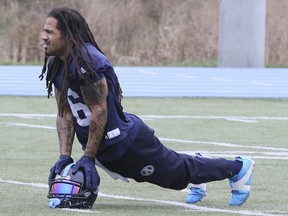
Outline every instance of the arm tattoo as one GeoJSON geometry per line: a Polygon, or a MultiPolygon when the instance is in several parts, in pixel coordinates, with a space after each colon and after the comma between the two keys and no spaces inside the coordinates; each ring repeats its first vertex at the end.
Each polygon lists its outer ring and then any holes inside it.
{"type": "Polygon", "coordinates": [[[108,90],[107,83],[105,78],[100,80],[93,84],[88,84],[84,86],[81,86],[82,95],[85,103],[89,108],[91,110],[92,114],[89,127],[89,131],[88,140],[84,154],[88,156],[95,157],[99,146],[101,143],[104,136],[106,126],[107,122],[108,110],[107,98],[108,94],[108,90]]]}
{"type": "Polygon", "coordinates": [[[99,146],[103,138],[106,126],[107,118],[107,110],[100,108],[96,108],[95,111],[96,112],[95,119],[91,119],[89,127],[89,136],[85,152],[85,155],[89,156],[94,157],[97,152],[99,146]]]}
{"type": "Polygon", "coordinates": [[[94,105],[101,104],[104,100],[105,99],[104,94],[104,85],[100,82],[95,83],[97,84],[88,84],[84,86],[82,86],[82,92],[85,102],[88,103],[90,103],[86,105],[94,105]]]}
{"type": "Polygon", "coordinates": [[[57,122],[57,130],[59,138],[59,144],[60,150],[63,154],[64,152],[70,154],[72,153],[72,149],[74,137],[74,126],[73,121],[67,120],[67,125],[64,125],[60,118],[57,122]]]}

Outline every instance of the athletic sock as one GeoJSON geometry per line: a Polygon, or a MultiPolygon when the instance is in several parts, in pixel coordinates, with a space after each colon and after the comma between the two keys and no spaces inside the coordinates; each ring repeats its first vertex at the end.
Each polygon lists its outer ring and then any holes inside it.
{"type": "Polygon", "coordinates": [[[242,165],[243,165],[242,161],[234,160],[233,162],[232,160],[230,164],[232,172],[234,175],[237,175],[240,171],[242,169],[242,165]]]}

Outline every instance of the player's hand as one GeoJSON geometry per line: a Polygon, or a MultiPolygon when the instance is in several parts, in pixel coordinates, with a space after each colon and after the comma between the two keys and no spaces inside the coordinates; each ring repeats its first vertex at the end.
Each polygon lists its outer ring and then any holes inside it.
{"type": "Polygon", "coordinates": [[[50,174],[48,180],[49,187],[51,184],[51,180],[55,178],[56,174],[60,174],[63,169],[68,165],[74,162],[72,158],[70,156],[66,155],[61,155],[58,160],[50,170],[50,174]]]}
{"type": "Polygon", "coordinates": [[[95,164],[95,158],[94,158],[87,156],[82,156],[76,163],[72,168],[72,174],[74,174],[79,170],[83,171],[84,172],[85,180],[85,187],[94,191],[97,191],[100,183],[100,178],[96,169],[95,164]]]}

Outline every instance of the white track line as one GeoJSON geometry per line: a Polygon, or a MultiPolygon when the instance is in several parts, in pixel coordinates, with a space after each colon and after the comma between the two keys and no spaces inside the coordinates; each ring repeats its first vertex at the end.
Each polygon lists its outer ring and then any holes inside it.
{"type": "MultiPolygon", "coordinates": [[[[193,211],[211,212],[215,212],[231,214],[244,215],[265,216],[279,216],[279,214],[275,215],[269,214],[262,212],[258,211],[242,210],[228,210],[215,208],[211,208],[203,206],[199,206],[180,202],[170,201],[151,199],[147,199],[131,197],[128,196],[110,195],[99,192],[99,197],[111,198],[116,199],[126,200],[137,201],[142,201],[146,202],[157,203],[174,206],[181,207],[193,211]]],[[[0,179],[0,182],[10,184],[28,186],[38,188],[43,188],[47,189],[49,185],[38,183],[28,183],[10,180],[6,180],[0,179]]],[[[94,212],[96,211],[86,210],[85,211],[81,211],[81,213],[89,213],[94,212]]]]}

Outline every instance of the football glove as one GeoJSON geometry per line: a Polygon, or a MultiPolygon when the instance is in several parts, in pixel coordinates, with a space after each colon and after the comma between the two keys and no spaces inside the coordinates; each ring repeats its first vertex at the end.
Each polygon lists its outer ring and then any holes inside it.
{"type": "Polygon", "coordinates": [[[76,163],[73,167],[72,170],[72,174],[74,174],[79,170],[80,170],[84,173],[85,179],[85,187],[94,191],[97,191],[100,183],[100,177],[96,169],[95,164],[95,158],[94,158],[87,156],[82,156],[76,163]]]}
{"type": "Polygon", "coordinates": [[[74,162],[72,158],[70,156],[66,155],[60,155],[59,159],[58,160],[55,164],[50,170],[50,174],[48,178],[48,183],[50,187],[52,179],[54,179],[57,174],[60,174],[63,169],[69,164],[74,162]]]}

